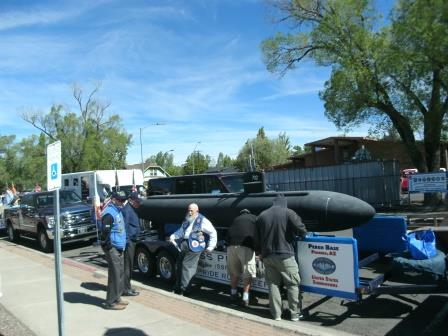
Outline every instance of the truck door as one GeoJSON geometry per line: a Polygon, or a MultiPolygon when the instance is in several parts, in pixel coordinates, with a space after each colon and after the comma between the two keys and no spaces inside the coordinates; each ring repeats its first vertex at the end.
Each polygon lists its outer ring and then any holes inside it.
{"type": "Polygon", "coordinates": [[[29,232],[33,233],[37,233],[37,227],[36,223],[37,211],[36,206],[34,203],[34,198],[32,194],[24,194],[21,199],[21,203],[19,213],[19,221],[20,229],[29,232]]]}

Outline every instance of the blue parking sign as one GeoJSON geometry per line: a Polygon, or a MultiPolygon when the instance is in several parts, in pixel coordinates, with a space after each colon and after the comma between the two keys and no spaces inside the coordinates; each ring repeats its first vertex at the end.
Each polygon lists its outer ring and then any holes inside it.
{"type": "Polygon", "coordinates": [[[57,166],[58,167],[57,163],[55,163],[51,165],[51,170],[50,168],[51,174],[51,179],[53,180],[57,179],[58,175],[58,170],[57,166]]]}

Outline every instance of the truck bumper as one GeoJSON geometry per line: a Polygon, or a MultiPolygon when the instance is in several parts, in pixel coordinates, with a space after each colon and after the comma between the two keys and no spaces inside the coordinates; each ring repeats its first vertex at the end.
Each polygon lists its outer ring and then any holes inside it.
{"type": "MultiPolygon", "coordinates": [[[[60,229],[61,242],[71,242],[89,239],[97,237],[97,229],[96,224],[91,224],[89,225],[79,226],[72,228],[68,228],[60,229]]],[[[47,234],[49,239],[54,240],[54,229],[47,229],[47,234]]]]}

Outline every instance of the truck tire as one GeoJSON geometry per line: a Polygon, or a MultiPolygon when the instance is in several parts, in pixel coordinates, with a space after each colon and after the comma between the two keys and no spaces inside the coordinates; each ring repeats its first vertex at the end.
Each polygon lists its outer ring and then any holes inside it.
{"type": "Polygon", "coordinates": [[[19,241],[20,237],[20,235],[18,231],[14,229],[12,223],[8,221],[7,226],[8,239],[12,242],[15,242],[19,241]]]}
{"type": "Polygon", "coordinates": [[[38,229],[37,240],[39,247],[43,252],[48,253],[52,252],[53,250],[53,241],[49,239],[45,230],[41,227],[38,229]]]}
{"type": "Polygon", "coordinates": [[[139,271],[141,273],[148,277],[153,277],[156,273],[156,265],[155,258],[148,250],[148,249],[143,246],[139,246],[136,250],[135,257],[135,261],[134,263],[139,271]]]}
{"type": "Polygon", "coordinates": [[[166,281],[173,283],[175,279],[175,268],[176,270],[175,258],[168,252],[163,250],[158,253],[157,258],[157,269],[160,276],[162,278],[166,281]]]}

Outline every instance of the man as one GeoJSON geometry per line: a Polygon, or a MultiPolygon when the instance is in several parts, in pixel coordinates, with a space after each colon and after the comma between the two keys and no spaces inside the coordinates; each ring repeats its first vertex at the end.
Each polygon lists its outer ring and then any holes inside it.
{"type": "Polygon", "coordinates": [[[261,213],[258,217],[256,222],[255,243],[255,251],[261,254],[265,268],[265,276],[269,290],[269,302],[271,314],[275,320],[281,320],[282,308],[282,301],[280,291],[281,285],[286,288],[288,299],[288,303],[292,321],[299,321],[298,306],[299,289],[300,279],[298,265],[294,256],[294,247],[293,245],[296,235],[305,236],[307,232],[305,227],[300,218],[293,210],[287,208],[287,199],[281,194],[275,198],[271,207],[261,213]]]}
{"type": "Polygon", "coordinates": [[[170,236],[170,240],[174,245],[178,245],[180,251],[176,265],[176,284],[174,288],[175,292],[181,295],[185,295],[189,294],[188,290],[190,282],[196,272],[200,256],[204,249],[209,253],[215,248],[217,241],[217,233],[211,222],[199,212],[198,204],[193,203],[188,206],[188,211],[185,219],[180,228],[170,236]],[[208,244],[206,238],[204,238],[204,234],[208,235],[208,244]],[[181,242],[177,244],[176,240],[181,242]]]}
{"type": "Polygon", "coordinates": [[[231,299],[232,303],[237,303],[238,299],[238,289],[237,289],[240,276],[241,274],[243,277],[243,290],[242,305],[247,308],[249,304],[249,293],[252,281],[252,278],[256,278],[256,268],[254,248],[254,240],[256,217],[255,215],[251,214],[249,210],[244,209],[240,211],[240,215],[235,218],[229,228],[227,239],[227,268],[231,281],[231,299]]]}
{"type": "Polygon", "coordinates": [[[108,263],[108,280],[106,301],[104,307],[105,309],[116,310],[121,310],[125,308],[128,302],[121,299],[123,287],[124,263],[124,252],[126,245],[126,235],[124,219],[122,213],[122,209],[123,205],[126,200],[126,196],[117,192],[113,192],[111,196],[111,201],[102,213],[101,245],[108,263]]]}
{"type": "Polygon", "coordinates": [[[124,256],[124,281],[123,296],[136,296],[140,293],[131,287],[131,279],[133,268],[133,264],[135,252],[135,247],[137,239],[140,234],[140,221],[134,209],[137,209],[140,205],[140,199],[137,191],[133,191],[129,196],[128,201],[124,207],[122,211],[125,223],[126,239],[126,246],[124,256]]]}

